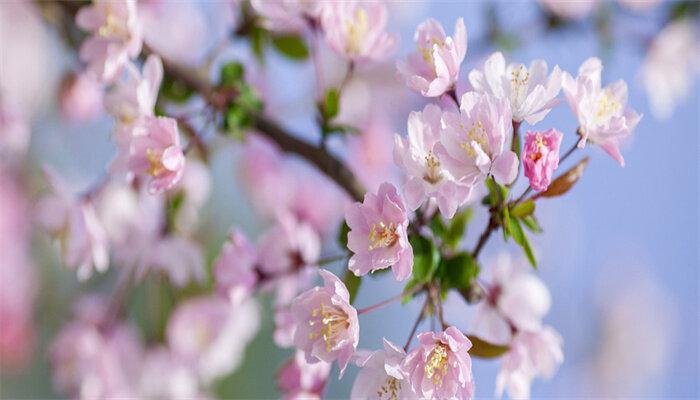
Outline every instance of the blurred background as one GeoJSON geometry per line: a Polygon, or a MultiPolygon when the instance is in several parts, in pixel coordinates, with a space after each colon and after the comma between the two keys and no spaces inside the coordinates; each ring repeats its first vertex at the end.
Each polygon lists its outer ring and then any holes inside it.
{"type": "MultiPolygon", "coordinates": [[[[370,189],[386,180],[401,182],[391,158],[393,132],[405,135],[408,112],[423,109],[426,100],[395,81],[395,62],[416,49],[412,38],[417,25],[428,17],[437,18],[450,36],[457,18],[464,17],[468,35],[468,47],[457,92],[468,90],[467,74],[496,49],[505,52],[507,60],[525,63],[541,58],[575,75],[580,63],[595,55],[603,60],[603,85],[623,78],[629,85],[629,105],[644,116],[622,151],[627,165],[623,168],[595,145],[577,152],[559,168],[563,172],[588,154],[592,157],[582,179],[565,197],[539,200],[536,213],[545,232],[531,237],[539,261],[539,275],[551,290],[553,306],[545,322],[562,333],[565,361],[551,381],[535,380],[532,397],[699,397],[700,317],[698,170],[700,103],[697,81],[699,69],[698,2],[632,1],[390,1],[389,32],[398,32],[401,44],[395,57],[384,63],[359,68],[340,102],[341,119],[365,122],[360,135],[344,140],[334,139],[331,148],[347,161],[370,189]]],[[[44,188],[40,167],[47,164],[60,173],[77,193],[99,181],[116,150],[110,136],[113,120],[102,112],[90,121],[72,122],[61,109],[59,95],[68,75],[80,69],[75,51],[67,47],[35,2],[2,1],[0,9],[0,100],[12,99],[29,123],[29,134],[11,138],[7,115],[0,116],[1,156],[24,151],[19,183],[1,175],[0,208],[8,209],[12,201],[29,209],[44,188]]],[[[72,307],[81,292],[108,294],[116,281],[118,265],[81,283],[62,266],[54,244],[36,228],[27,228],[25,271],[9,273],[0,265],[4,302],[9,295],[23,297],[30,320],[19,330],[3,317],[0,390],[2,398],[49,398],[62,396],[53,388],[46,350],[57,331],[72,318],[72,307]]],[[[210,147],[210,194],[200,211],[196,235],[210,267],[231,227],[236,225],[255,242],[269,224],[247,195],[241,177],[241,144],[212,132],[205,134],[210,147]]],[[[264,66],[257,64],[247,42],[233,39],[220,50],[210,69],[214,78],[224,61],[243,61],[262,94],[268,111],[281,123],[309,141],[320,137],[314,118],[316,84],[311,61],[292,61],[267,48],[264,66]]],[[[200,65],[237,22],[236,2],[147,2],[158,12],[148,27],[154,48],[187,64],[200,65]]],[[[239,369],[214,383],[214,396],[225,398],[274,398],[279,396],[271,382],[278,366],[293,353],[272,343],[273,320],[264,311],[259,333],[247,348],[239,369]]],[[[403,344],[420,307],[419,300],[404,306],[396,303],[362,316],[360,348],[380,349],[382,337],[403,344]]],[[[364,281],[357,296],[357,308],[371,305],[403,290],[388,273],[364,281]]],[[[539,131],[554,127],[565,133],[562,150],[576,142],[577,121],[565,102],[536,126],[539,131]]],[[[492,397],[498,361],[473,361],[477,397],[492,397]]],[[[474,312],[458,297],[448,297],[446,319],[466,331],[474,312]]],[[[146,283],[134,291],[128,315],[144,333],[149,329],[143,310],[148,299],[146,283]]],[[[343,79],[342,62],[325,45],[320,47],[327,86],[343,79]]],[[[347,398],[358,369],[351,366],[342,381],[337,380],[337,368],[330,377],[328,398],[347,398]]],[[[520,257],[520,249],[493,236],[481,256],[482,271],[501,250],[520,257]]],[[[477,206],[463,246],[471,249],[487,220],[487,210],[477,206]]],[[[2,224],[29,224],[17,215],[4,213],[2,224]]],[[[324,254],[334,255],[334,235],[324,248],[324,254]]],[[[521,193],[527,180],[520,179],[514,193],[521,193]]],[[[270,310],[270,298],[260,298],[263,308],[270,310]]],[[[343,269],[338,262],[328,267],[337,273],[343,269]]],[[[9,253],[7,241],[0,249],[9,253]]]]}

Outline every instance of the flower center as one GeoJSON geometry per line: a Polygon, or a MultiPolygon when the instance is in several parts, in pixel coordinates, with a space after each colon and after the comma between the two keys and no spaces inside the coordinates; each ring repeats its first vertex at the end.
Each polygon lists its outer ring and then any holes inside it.
{"type": "Polygon", "coordinates": [[[165,167],[162,165],[161,161],[162,153],[151,149],[146,149],[146,155],[148,159],[149,163],[149,169],[145,172],[153,177],[155,177],[159,175],[165,171],[165,167]]]}
{"type": "Polygon", "coordinates": [[[368,239],[372,244],[369,245],[369,251],[379,247],[389,247],[393,245],[398,239],[398,235],[396,233],[396,229],[392,221],[388,226],[383,222],[380,221],[379,224],[372,224],[370,232],[368,239]]]}
{"type": "Polygon", "coordinates": [[[542,158],[542,154],[541,150],[547,146],[547,142],[545,138],[543,137],[538,135],[535,140],[535,144],[537,147],[537,152],[530,155],[530,158],[535,162],[542,158]]]}
{"type": "MultiPolygon", "coordinates": [[[[429,361],[424,368],[427,379],[433,379],[433,384],[437,385],[441,387],[443,383],[443,380],[447,373],[448,363],[448,352],[444,344],[438,344],[433,350],[429,361]]],[[[457,368],[457,362],[455,361],[452,366],[457,368]]]]}
{"type": "Polygon", "coordinates": [[[434,45],[438,45],[442,50],[445,46],[445,43],[433,38],[426,40],[426,46],[424,47],[419,45],[418,49],[421,54],[423,59],[429,66],[433,75],[437,77],[436,68],[434,62],[434,53],[435,49],[434,45]]]}
{"type": "Polygon", "coordinates": [[[340,309],[334,306],[328,307],[321,303],[320,309],[314,309],[311,313],[312,318],[308,320],[310,327],[320,323],[323,325],[319,332],[313,332],[308,335],[308,339],[317,339],[321,335],[326,345],[326,351],[331,352],[333,348],[338,342],[338,338],[339,334],[346,331],[349,326],[348,318],[347,314],[340,309]]]}
{"type": "Polygon", "coordinates": [[[369,28],[367,14],[364,8],[358,8],[355,13],[355,17],[346,19],[346,27],[349,38],[349,42],[347,46],[347,54],[359,55],[361,52],[361,43],[369,28]]]}
{"type": "Polygon", "coordinates": [[[511,72],[511,98],[515,100],[516,104],[520,104],[524,98],[523,94],[527,94],[528,87],[530,83],[529,78],[530,74],[526,71],[522,65],[516,70],[511,72]]]}
{"type": "MultiPolygon", "coordinates": [[[[471,128],[467,132],[467,140],[461,143],[460,147],[466,150],[469,157],[473,157],[477,154],[471,143],[474,142],[480,146],[485,153],[489,153],[486,148],[487,137],[486,132],[481,122],[477,121],[476,123],[472,123],[471,128]]],[[[460,128],[465,131],[465,125],[460,123],[460,128]]]]}
{"type": "Polygon", "coordinates": [[[612,93],[610,89],[606,89],[598,100],[598,106],[596,123],[599,125],[603,124],[608,121],[610,117],[611,117],[619,112],[621,108],[621,104],[617,102],[612,93]]]}
{"type": "Polygon", "coordinates": [[[438,183],[442,178],[442,174],[439,168],[441,164],[435,157],[432,150],[428,150],[428,155],[425,156],[426,164],[428,168],[428,172],[424,175],[423,179],[432,184],[438,183]]]}
{"type": "Polygon", "coordinates": [[[382,385],[377,392],[379,400],[398,400],[401,390],[402,386],[400,381],[393,377],[389,376],[382,385]]]}

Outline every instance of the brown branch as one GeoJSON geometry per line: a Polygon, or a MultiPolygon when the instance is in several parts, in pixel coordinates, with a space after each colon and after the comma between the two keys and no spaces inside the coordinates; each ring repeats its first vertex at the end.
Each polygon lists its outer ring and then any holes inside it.
{"type": "MultiPolygon", "coordinates": [[[[286,152],[296,154],[310,162],[347,192],[354,201],[362,201],[366,190],[344,163],[325,150],[299,139],[262,114],[251,115],[253,119],[253,125],[255,129],[272,140],[286,152]]],[[[209,104],[219,111],[224,110],[227,105],[230,96],[226,93],[219,92],[210,83],[203,72],[178,64],[159,55],[163,63],[165,75],[180,82],[188,88],[196,92],[209,104]]],[[[59,18],[46,21],[53,24],[65,34],[70,34],[69,29],[74,28],[74,20],[77,8],[74,3],[63,1],[50,3],[63,11],[62,21],[57,21],[59,18]]],[[[144,43],[142,54],[144,58],[151,54],[157,54],[154,49],[144,43]]],[[[45,6],[47,2],[36,2],[41,6],[45,6]]]]}

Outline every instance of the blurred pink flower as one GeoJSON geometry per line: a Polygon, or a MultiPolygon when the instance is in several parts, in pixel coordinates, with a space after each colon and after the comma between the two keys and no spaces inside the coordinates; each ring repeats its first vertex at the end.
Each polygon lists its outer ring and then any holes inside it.
{"type": "Polygon", "coordinates": [[[310,284],[310,274],[319,258],[321,249],[321,240],[317,232],[309,225],[288,214],[281,214],[278,218],[278,223],[260,238],[258,249],[258,255],[259,269],[268,283],[266,287],[274,286],[277,290],[276,304],[286,304],[310,284]]]}
{"type": "Polygon", "coordinates": [[[139,372],[140,377],[137,388],[138,393],[137,397],[152,399],[190,399],[199,398],[200,388],[197,375],[194,370],[165,347],[160,346],[148,349],[144,356],[139,372]]]}
{"type": "Polygon", "coordinates": [[[320,399],[323,389],[331,371],[332,364],[327,362],[317,362],[311,363],[307,362],[304,352],[297,350],[292,358],[283,364],[278,371],[276,377],[276,381],[278,389],[283,395],[282,399],[303,399],[316,398],[320,399]]]}
{"type": "Polygon", "coordinates": [[[525,175],[528,179],[532,188],[538,191],[542,191],[546,190],[550,183],[554,170],[558,167],[559,159],[559,151],[563,135],[562,133],[552,128],[546,131],[528,131],[525,136],[522,154],[525,175]]]}
{"type": "Polygon", "coordinates": [[[320,269],[319,272],[324,281],[324,287],[316,287],[301,294],[292,303],[291,308],[292,314],[297,324],[294,339],[294,344],[305,353],[307,361],[311,363],[320,361],[331,362],[337,359],[341,378],[349,361],[359,342],[359,322],[357,312],[349,302],[349,294],[343,282],[327,270],[320,269]]]}
{"type": "Polygon", "coordinates": [[[536,331],[521,331],[516,334],[510,344],[510,350],[502,357],[500,369],[496,379],[495,397],[501,397],[505,389],[510,398],[525,399],[530,398],[530,384],[535,377],[552,378],[558,366],[562,363],[564,358],[562,350],[562,337],[548,325],[536,331]]]}
{"type": "Polygon", "coordinates": [[[208,296],[189,299],[180,303],[171,315],[166,328],[166,337],[169,347],[174,354],[186,361],[195,368],[202,382],[208,384],[217,378],[227,375],[238,367],[242,361],[244,348],[252,339],[258,330],[259,324],[259,313],[255,302],[251,300],[234,305],[230,302],[217,296],[208,296]]]}
{"type": "Polygon", "coordinates": [[[322,0],[251,0],[250,4],[255,12],[262,18],[263,27],[273,31],[290,32],[300,32],[309,26],[309,21],[318,19],[327,3],[322,0]]]}
{"type": "Polygon", "coordinates": [[[467,48],[467,35],[463,18],[457,20],[454,31],[454,38],[447,37],[440,23],[430,17],[418,26],[414,38],[418,51],[408,55],[406,62],[397,62],[398,78],[411,89],[427,97],[436,97],[441,95],[452,88],[459,76],[460,66],[466,54],[467,48]]]}
{"type": "Polygon", "coordinates": [[[242,180],[252,199],[254,206],[266,216],[273,217],[289,214],[296,216],[298,220],[309,224],[321,235],[327,235],[336,231],[342,220],[345,207],[349,203],[348,196],[333,182],[313,168],[283,155],[279,148],[264,138],[257,135],[249,135],[240,160],[240,171],[242,180]]]}
{"type": "Polygon", "coordinates": [[[151,55],[146,59],[141,74],[134,66],[130,65],[128,79],[117,81],[107,92],[104,97],[104,105],[107,111],[119,122],[125,124],[133,123],[142,117],[154,115],[154,109],[163,77],[163,67],[161,59],[156,55],[151,55]]]}
{"type": "Polygon", "coordinates": [[[136,0],[95,0],[92,4],[81,8],[76,15],[77,26],[93,34],[83,42],[80,51],[80,58],[88,64],[88,69],[99,80],[103,82],[109,82],[117,78],[126,64],[139,55],[142,45],[142,23],[138,17],[136,0]]]}
{"type": "Polygon", "coordinates": [[[102,224],[98,219],[92,203],[88,199],[77,198],[71,194],[62,179],[50,169],[44,169],[45,176],[51,192],[42,197],[36,204],[36,218],[41,227],[53,236],[58,237],[64,262],[67,268],[77,270],[78,279],[85,280],[91,276],[93,268],[99,272],[103,272],[108,268],[109,256],[109,244],[107,235],[102,224]]]}
{"type": "Polygon", "coordinates": [[[474,383],[472,375],[471,360],[468,351],[472,346],[471,342],[456,327],[449,327],[443,332],[423,332],[417,336],[421,344],[409,352],[401,366],[408,376],[414,391],[420,397],[427,399],[445,399],[449,398],[464,399],[472,399],[474,390],[474,383]]]}
{"type": "Polygon", "coordinates": [[[640,12],[645,12],[650,11],[662,2],[662,0],[617,0],[618,3],[624,7],[630,10],[640,12]]]}
{"type": "Polygon", "coordinates": [[[174,235],[170,235],[162,238],[150,248],[147,262],[140,264],[141,268],[136,271],[136,275],[137,279],[141,279],[149,271],[162,271],[168,278],[171,284],[176,287],[183,287],[193,280],[201,285],[205,283],[206,277],[206,272],[202,250],[199,244],[185,237],[174,235]]]}
{"type": "Polygon", "coordinates": [[[509,136],[510,128],[512,123],[510,107],[507,99],[499,99],[491,95],[472,92],[468,92],[462,96],[459,115],[447,111],[443,115],[443,129],[441,133],[441,142],[436,145],[435,150],[442,165],[461,183],[469,185],[476,185],[492,175],[500,184],[509,184],[514,180],[517,174],[519,161],[515,153],[507,149],[506,142],[509,136]]]}
{"type": "Polygon", "coordinates": [[[61,112],[64,117],[72,121],[89,121],[95,119],[102,110],[103,88],[90,74],[84,72],[68,75],[61,86],[59,97],[59,104],[61,112]]]}
{"type": "Polygon", "coordinates": [[[697,23],[689,18],[673,21],[659,32],[652,42],[641,68],[641,74],[644,86],[647,93],[652,113],[659,119],[668,119],[671,115],[676,104],[686,99],[692,92],[698,72],[700,72],[700,41],[697,23]]]}
{"type": "MultiPolygon", "coordinates": [[[[143,343],[135,328],[126,324],[104,327],[98,326],[98,321],[94,321],[90,315],[86,316],[78,314],[76,319],[61,329],[51,342],[49,349],[49,358],[52,369],[54,387],[61,393],[69,397],[86,399],[136,396],[135,389],[141,366],[143,350],[143,343]]],[[[98,301],[94,298],[85,301],[98,301]]]]}
{"type": "MultiPolygon", "coordinates": [[[[139,17],[143,22],[144,31],[143,36],[144,43],[166,59],[176,62],[192,65],[203,60],[204,56],[210,45],[207,41],[210,27],[215,23],[208,19],[201,2],[176,2],[157,0],[141,0],[138,6],[139,17]]],[[[229,7],[233,9],[233,5],[229,2],[221,5],[229,7]]]]}
{"type": "Polygon", "coordinates": [[[533,60],[528,68],[523,64],[511,63],[506,66],[505,59],[501,52],[496,52],[489,57],[484,64],[483,71],[477,70],[472,70],[469,75],[469,81],[476,91],[490,94],[500,99],[507,99],[510,104],[513,120],[517,122],[527,121],[532,126],[543,119],[552,108],[564,101],[556,97],[561,89],[562,72],[557,65],[547,78],[548,67],[544,60],[533,60]]]}
{"type": "Polygon", "coordinates": [[[408,239],[407,229],[409,222],[406,209],[394,186],[388,183],[383,183],[379,188],[377,195],[370,193],[365,194],[364,202],[352,204],[346,214],[346,221],[351,230],[348,234],[348,248],[354,253],[349,262],[348,267],[355,275],[360,276],[364,275],[371,271],[392,267],[392,271],[397,280],[405,280],[411,275],[413,264],[413,251],[408,239]]]}
{"type": "Polygon", "coordinates": [[[273,334],[273,340],[276,345],[283,348],[292,347],[294,344],[294,336],[296,329],[296,323],[290,309],[289,305],[284,305],[276,308],[274,314],[274,318],[275,330],[273,334]]]}
{"type": "Polygon", "coordinates": [[[486,297],[479,306],[472,327],[474,334],[492,343],[506,344],[511,340],[511,331],[518,330],[538,331],[542,325],[542,319],[549,311],[551,304],[551,299],[549,291],[545,285],[535,274],[531,273],[529,265],[522,261],[514,262],[508,253],[503,252],[499,254],[485,274],[486,297]]]}
{"type": "Polygon", "coordinates": [[[0,98],[0,154],[5,158],[14,158],[18,155],[23,155],[28,145],[31,134],[29,125],[19,109],[5,98],[0,98]]]}
{"type": "Polygon", "coordinates": [[[191,159],[187,161],[182,178],[174,187],[170,189],[170,193],[175,196],[181,196],[182,200],[174,216],[173,227],[176,232],[183,234],[192,234],[199,228],[198,224],[200,211],[209,198],[211,190],[211,180],[209,167],[197,159],[191,159]]]}
{"type": "Polygon", "coordinates": [[[598,144],[612,157],[624,167],[624,160],[619,150],[619,140],[632,132],[641,118],[636,112],[627,106],[628,94],[627,85],[623,80],[619,80],[601,89],[601,72],[603,67],[600,59],[592,57],[586,60],[579,68],[576,80],[568,72],[564,73],[563,83],[562,87],[570,106],[578,120],[581,138],[577,147],[584,148],[587,141],[598,144]]]}
{"type": "Polygon", "coordinates": [[[600,0],[579,0],[573,1],[551,0],[539,0],[539,3],[550,13],[558,17],[571,21],[585,18],[593,12],[598,6],[600,0]]]}
{"type": "Polygon", "coordinates": [[[252,295],[258,280],[255,268],[258,258],[256,250],[243,233],[237,229],[232,229],[226,241],[223,246],[220,254],[214,262],[214,269],[213,271],[216,290],[230,300],[234,304],[244,300],[252,295]]]}
{"type": "Polygon", "coordinates": [[[181,179],[185,166],[185,158],[179,140],[177,121],[171,118],[163,117],[144,117],[132,126],[132,139],[130,147],[129,170],[136,175],[149,175],[148,190],[150,194],[157,194],[171,188],[181,179]]]}
{"type": "Polygon", "coordinates": [[[357,399],[379,398],[400,399],[416,399],[420,398],[414,393],[408,378],[408,374],[400,367],[406,356],[404,349],[383,338],[384,350],[378,350],[359,360],[357,365],[363,368],[358,374],[352,388],[350,398],[357,399]]]}
{"type": "Polygon", "coordinates": [[[428,104],[422,112],[411,112],[408,118],[408,135],[406,139],[401,138],[398,134],[394,134],[394,159],[397,165],[404,170],[408,178],[404,186],[404,192],[409,209],[414,210],[421,206],[428,199],[435,198],[442,214],[448,218],[452,218],[458,207],[465,203],[471,194],[472,187],[457,183],[452,175],[442,166],[435,153],[435,146],[440,140],[442,110],[434,104],[428,104]]]}
{"type": "Polygon", "coordinates": [[[38,282],[30,251],[30,216],[25,195],[12,173],[5,165],[0,165],[0,236],[0,368],[9,375],[24,370],[30,360],[34,348],[36,335],[33,320],[33,310],[38,289],[38,282]]]}
{"type": "Polygon", "coordinates": [[[327,45],[340,55],[356,63],[364,63],[372,61],[382,61],[392,56],[398,45],[398,35],[384,32],[387,20],[387,8],[382,0],[349,0],[341,2],[330,2],[322,9],[321,22],[327,45]]]}
{"type": "Polygon", "coordinates": [[[392,146],[392,129],[387,118],[379,113],[373,113],[364,125],[358,135],[346,135],[347,152],[348,156],[348,166],[356,176],[365,186],[369,191],[376,191],[381,183],[393,180],[395,169],[390,153],[386,149],[392,146]]]}

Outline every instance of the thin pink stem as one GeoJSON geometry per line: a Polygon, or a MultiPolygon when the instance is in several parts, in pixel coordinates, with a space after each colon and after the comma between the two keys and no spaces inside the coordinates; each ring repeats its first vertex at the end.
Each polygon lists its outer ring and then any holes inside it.
{"type": "Polygon", "coordinates": [[[409,290],[408,292],[402,293],[372,306],[358,310],[357,313],[359,315],[369,312],[382,307],[395,301],[403,298],[404,297],[412,295],[423,289],[423,285],[419,285],[409,290]]]}

